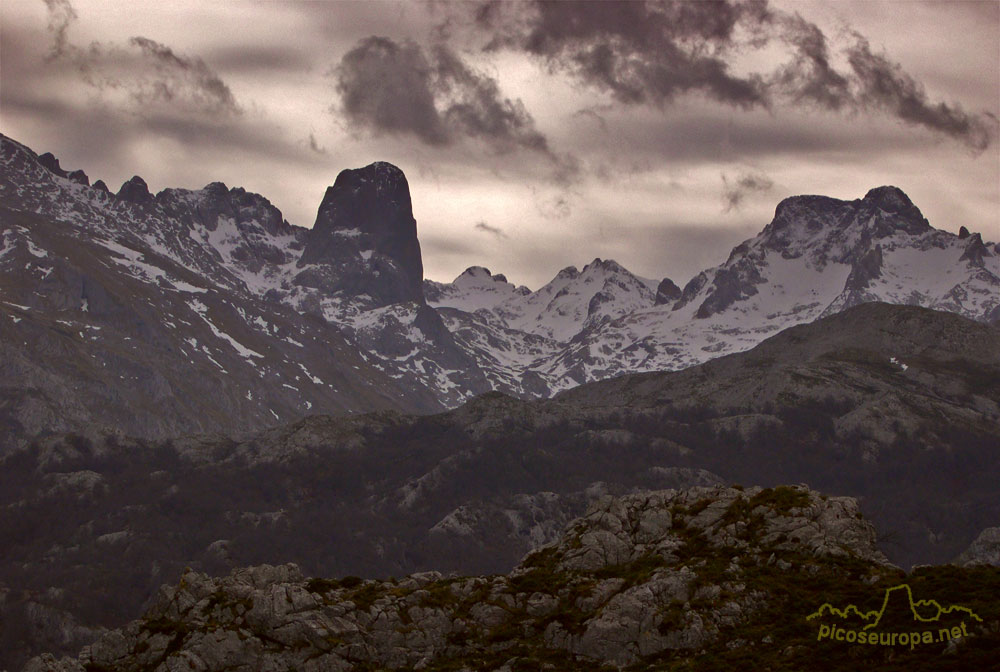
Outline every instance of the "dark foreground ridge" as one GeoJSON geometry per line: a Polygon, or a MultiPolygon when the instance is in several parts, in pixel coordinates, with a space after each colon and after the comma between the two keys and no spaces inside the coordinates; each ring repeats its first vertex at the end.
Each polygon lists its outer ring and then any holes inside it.
{"type": "Polygon", "coordinates": [[[1000,585],[1000,568],[926,567],[908,578],[876,549],[874,527],[862,518],[855,499],[823,496],[802,486],[770,489],[713,487],[650,492],[619,498],[601,497],[554,542],[531,553],[507,576],[447,577],[432,571],[391,580],[305,578],[296,565],[252,567],[217,579],[188,570],[176,586],[162,588],[143,618],[106,634],[74,660],[44,656],[29,663],[25,672],[116,672],[192,669],[208,672],[248,669],[275,671],[347,670],[669,670],[772,669],[804,669],[821,660],[823,670],[853,670],[874,664],[881,670],[973,669],[987,663],[1000,642],[994,592],[1000,585]],[[902,647],[863,647],[817,640],[818,625],[808,619],[820,602],[852,602],[867,606],[905,579],[919,595],[933,591],[986,616],[980,620],[965,619],[966,636],[912,651],[902,647]]]}

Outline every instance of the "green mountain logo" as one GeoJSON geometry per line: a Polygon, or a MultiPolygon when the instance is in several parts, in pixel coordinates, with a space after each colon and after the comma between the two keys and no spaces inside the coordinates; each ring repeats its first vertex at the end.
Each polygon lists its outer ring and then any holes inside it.
{"type": "Polygon", "coordinates": [[[864,622],[863,630],[871,630],[882,624],[891,617],[893,621],[906,620],[907,613],[913,622],[938,624],[942,616],[954,615],[963,616],[982,622],[982,618],[969,608],[957,605],[943,606],[935,600],[914,600],[911,588],[907,583],[886,589],[881,609],[864,612],[852,603],[840,608],[826,602],[816,611],[806,617],[807,621],[828,616],[835,616],[845,620],[864,622]]]}

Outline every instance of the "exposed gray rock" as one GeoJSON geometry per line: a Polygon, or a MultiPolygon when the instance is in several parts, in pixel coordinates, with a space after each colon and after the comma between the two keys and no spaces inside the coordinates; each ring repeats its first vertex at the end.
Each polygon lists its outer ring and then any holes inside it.
{"type": "Polygon", "coordinates": [[[671,303],[677,300],[681,297],[682,293],[681,289],[669,278],[664,278],[658,285],[656,294],[655,305],[661,305],[671,303]]]}
{"type": "Polygon", "coordinates": [[[989,565],[1000,566],[1000,527],[985,528],[981,533],[966,550],[955,559],[955,564],[962,566],[989,565]]]}
{"type": "Polygon", "coordinates": [[[320,264],[334,268],[353,263],[359,250],[374,250],[385,263],[376,263],[369,273],[361,273],[361,268],[348,274],[339,271],[323,276],[331,292],[345,290],[357,294],[367,293],[375,298],[378,306],[410,301],[423,302],[423,270],[415,220],[413,216],[408,185],[403,172],[389,163],[377,162],[360,169],[342,171],[324,196],[314,225],[309,235],[299,265],[320,264]]]}
{"type": "Polygon", "coordinates": [[[715,643],[723,629],[746,623],[774,597],[749,587],[734,560],[721,574],[706,573],[704,562],[736,553],[751,565],[771,566],[775,555],[789,558],[781,571],[813,574],[838,557],[863,565],[863,576],[895,571],[874,547],[874,529],[857,515],[857,503],[847,498],[825,498],[803,487],[769,490],[715,487],[650,492],[618,498],[603,497],[556,542],[530,554],[509,576],[443,579],[439,574],[416,574],[397,581],[305,580],[295,565],[252,567],[219,579],[188,571],[176,586],[163,586],[142,619],[106,634],[74,660],[42,656],[28,663],[29,672],[76,672],[83,669],[128,670],[347,670],[365,665],[385,669],[419,668],[447,663],[487,669],[514,669],[517,656],[557,655],[576,667],[627,667],[659,655],[685,655],[715,643]],[[708,544],[693,555],[682,555],[699,535],[708,544]]]}

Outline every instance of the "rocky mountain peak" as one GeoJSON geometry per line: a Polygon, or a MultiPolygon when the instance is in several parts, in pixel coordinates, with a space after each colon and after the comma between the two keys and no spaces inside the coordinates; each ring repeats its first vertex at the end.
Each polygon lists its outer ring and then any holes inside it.
{"type": "Polygon", "coordinates": [[[50,152],[46,152],[38,156],[38,161],[40,164],[51,172],[62,177],[66,177],[67,173],[61,167],[58,159],[50,152]]]}
{"type": "Polygon", "coordinates": [[[480,266],[470,266],[456,278],[456,283],[460,277],[461,278],[465,277],[470,278],[488,278],[493,279],[493,275],[487,268],[480,266]]]}
{"type": "Polygon", "coordinates": [[[229,194],[229,189],[226,184],[220,181],[216,181],[208,184],[202,189],[204,193],[215,196],[221,196],[229,194]]]}
{"type": "Polygon", "coordinates": [[[965,249],[959,261],[968,261],[970,265],[985,268],[985,258],[994,256],[983,242],[980,233],[976,232],[968,237],[965,249]]]}
{"type": "Polygon", "coordinates": [[[876,217],[871,220],[867,208],[860,219],[871,222],[870,226],[873,237],[886,237],[900,231],[913,235],[920,235],[932,229],[929,223],[918,208],[901,189],[893,186],[883,186],[870,190],[862,200],[861,204],[871,209],[876,217]]]}
{"type": "Polygon", "coordinates": [[[914,205],[907,195],[900,188],[893,186],[879,186],[868,191],[862,201],[875,205],[888,212],[894,213],[901,212],[914,207],[914,205]]]}
{"type": "Polygon", "coordinates": [[[669,278],[664,278],[658,285],[656,294],[655,305],[662,305],[674,302],[680,298],[682,294],[681,289],[669,278]]]}
{"type": "Polygon", "coordinates": [[[379,270],[379,276],[390,276],[373,290],[382,304],[424,300],[422,291],[423,269],[420,249],[407,181],[401,169],[386,162],[377,162],[360,169],[346,169],[339,174],[333,186],[328,188],[320,205],[315,224],[308,237],[301,264],[339,263],[366,250],[373,250],[388,259],[387,268],[379,270]]]}
{"type": "Polygon", "coordinates": [[[151,202],[154,198],[149,191],[147,183],[140,176],[134,176],[125,182],[124,182],[117,194],[119,199],[137,204],[142,204],[151,202]]]}
{"type": "Polygon", "coordinates": [[[77,183],[89,186],[89,178],[83,170],[68,171],[62,168],[58,159],[51,152],[47,152],[38,156],[38,162],[51,173],[77,183]]]}
{"type": "Polygon", "coordinates": [[[845,231],[856,230],[866,240],[884,238],[900,231],[915,235],[923,234],[931,228],[919,209],[902,190],[893,186],[881,186],[868,191],[863,199],[848,201],[822,196],[807,195],[790,197],[781,201],[776,209],[774,219],[763,231],[760,238],[768,247],[781,250],[795,249],[805,244],[824,247],[835,238],[843,237],[845,231]]]}
{"type": "Polygon", "coordinates": [[[601,270],[613,273],[618,273],[627,272],[623,267],[614,260],[610,259],[603,260],[598,257],[584,267],[583,272],[601,270]]]}
{"type": "Polygon", "coordinates": [[[555,278],[560,279],[574,279],[580,276],[580,271],[573,264],[560,270],[555,278]]]}

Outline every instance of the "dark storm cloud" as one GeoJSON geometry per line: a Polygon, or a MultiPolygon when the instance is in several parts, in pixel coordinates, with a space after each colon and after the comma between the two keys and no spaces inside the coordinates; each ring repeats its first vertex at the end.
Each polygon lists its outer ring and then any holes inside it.
{"type": "Polygon", "coordinates": [[[891,61],[884,55],[873,53],[867,40],[856,34],[856,44],[847,51],[849,62],[856,76],[859,87],[857,100],[860,106],[888,111],[907,124],[922,126],[947,135],[965,143],[974,150],[983,151],[996,139],[997,119],[994,115],[970,115],[958,104],[937,103],[931,102],[922,84],[906,73],[898,64],[891,61]]]}
{"type": "Polygon", "coordinates": [[[502,227],[490,225],[483,221],[478,221],[474,226],[475,230],[493,235],[499,238],[505,238],[507,237],[502,227]]]}
{"type": "Polygon", "coordinates": [[[807,21],[797,14],[774,17],[783,32],[782,37],[793,49],[794,59],[779,70],[773,80],[778,87],[788,93],[794,100],[811,102],[833,110],[839,110],[851,104],[850,81],[831,66],[827,38],[818,26],[807,21]]]}
{"type": "Polygon", "coordinates": [[[476,17],[479,25],[497,34],[487,48],[516,47],[545,60],[551,68],[568,71],[585,83],[608,92],[621,103],[665,105],[682,93],[699,91],[719,101],[745,108],[765,106],[768,102],[762,79],[755,75],[744,77],[732,74],[724,54],[733,43],[736,26],[745,15],[758,15],[762,7],[756,2],[739,4],[727,1],[662,3],[540,2],[531,4],[528,12],[520,11],[527,5],[504,5],[493,3],[482,6],[476,17]]]}
{"type": "Polygon", "coordinates": [[[764,172],[744,170],[732,179],[724,173],[722,174],[723,188],[723,199],[725,203],[724,211],[728,212],[738,210],[747,196],[755,192],[766,192],[772,189],[774,185],[773,181],[764,172]]]}
{"type": "Polygon", "coordinates": [[[541,59],[554,72],[566,72],[585,85],[608,93],[621,104],[665,107],[682,94],[699,93],[725,104],[746,110],[768,108],[777,100],[841,112],[884,112],[904,122],[949,136],[981,152],[996,138],[997,119],[988,113],[976,114],[965,111],[958,103],[932,102],[921,84],[885,56],[873,53],[863,36],[843,50],[851,66],[842,72],[832,64],[829,41],[821,29],[801,16],[770,7],[765,0],[733,0],[649,2],[535,2],[518,3],[487,2],[474,7],[474,25],[490,37],[485,50],[515,49],[541,59]],[[791,51],[791,59],[774,69],[759,73],[734,74],[734,66],[745,52],[775,43],[791,51]]]}
{"type": "Polygon", "coordinates": [[[505,153],[521,147],[552,156],[545,137],[536,130],[533,119],[520,100],[512,100],[503,96],[495,79],[472,70],[455,53],[440,45],[427,51],[412,42],[398,43],[389,38],[372,36],[362,40],[346,55],[332,72],[341,101],[341,111],[353,126],[370,130],[376,133],[412,134],[428,145],[444,146],[465,138],[480,139],[498,153],[505,153]]]}

